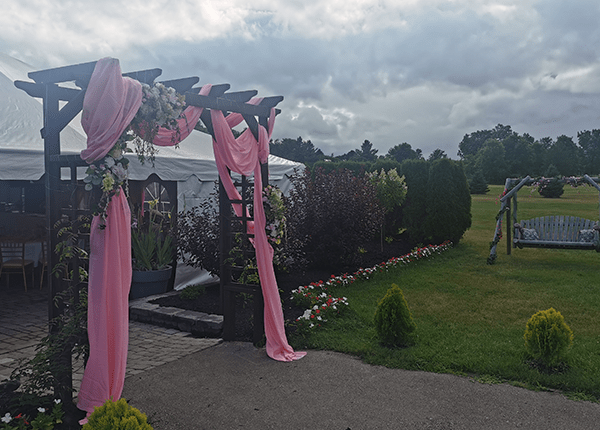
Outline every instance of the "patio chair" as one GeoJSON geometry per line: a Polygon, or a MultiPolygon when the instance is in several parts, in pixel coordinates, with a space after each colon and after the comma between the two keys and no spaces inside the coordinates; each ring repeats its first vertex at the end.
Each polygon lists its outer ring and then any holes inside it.
{"type": "Polygon", "coordinates": [[[12,273],[22,273],[25,290],[27,292],[27,285],[26,270],[29,269],[31,273],[31,279],[33,284],[34,261],[30,259],[25,259],[25,243],[21,241],[3,241],[0,245],[0,278],[4,272],[6,273],[7,283],[7,288],[9,284],[9,275],[12,273]]]}

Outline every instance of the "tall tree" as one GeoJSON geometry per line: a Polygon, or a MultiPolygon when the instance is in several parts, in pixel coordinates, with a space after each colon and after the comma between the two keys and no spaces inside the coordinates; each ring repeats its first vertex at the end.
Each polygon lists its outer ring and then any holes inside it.
{"type": "Polygon", "coordinates": [[[495,139],[502,141],[513,133],[511,127],[499,124],[491,130],[479,130],[470,134],[466,134],[463,139],[459,144],[458,156],[462,159],[470,155],[476,155],[488,139],[495,139]]]}
{"type": "Polygon", "coordinates": [[[488,183],[493,184],[503,184],[506,178],[509,174],[505,160],[505,150],[503,144],[497,139],[488,139],[477,155],[477,160],[476,165],[478,169],[481,169],[488,183]]]}
{"type": "Polygon", "coordinates": [[[364,140],[362,144],[360,149],[355,150],[355,152],[360,161],[373,161],[377,159],[377,155],[378,150],[373,148],[373,144],[368,140],[364,140]]]}
{"type": "Polygon", "coordinates": [[[562,176],[570,176],[579,174],[578,157],[579,159],[577,145],[573,142],[572,138],[564,135],[560,135],[555,142],[548,150],[548,163],[554,165],[562,176]]]}
{"type": "Polygon", "coordinates": [[[388,158],[394,159],[400,163],[405,160],[414,159],[422,159],[422,154],[421,149],[413,150],[411,145],[405,142],[390,148],[385,156],[388,158]]]}
{"type": "Polygon", "coordinates": [[[580,163],[582,172],[591,175],[595,175],[600,173],[600,129],[595,129],[588,131],[578,132],[577,136],[578,138],[578,143],[582,150],[582,157],[580,163]]]}
{"type": "Polygon", "coordinates": [[[445,152],[445,151],[442,150],[438,148],[431,153],[427,160],[430,161],[434,161],[440,159],[448,158],[445,152]]]}
{"type": "Polygon", "coordinates": [[[310,140],[304,142],[301,136],[296,139],[286,138],[279,140],[275,140],[270,143],[270,153],[293,161],[304,163],[312,163],[321,160],[325,157],[322,151],[314,146],[310,140]]]}

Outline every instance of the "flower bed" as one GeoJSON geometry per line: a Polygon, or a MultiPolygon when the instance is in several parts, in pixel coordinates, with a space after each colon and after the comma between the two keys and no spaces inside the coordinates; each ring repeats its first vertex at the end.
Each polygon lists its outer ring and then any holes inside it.
{"type": "Polygon", "coordinates": [[[383,272],[438,254],[451,248],[452,244],[449,240],[439,245],[430,245],[416,249],[406,255],[394,258],[370,268],[361,268],[353,274],[333,275],[325,282],[321,280],[292,290],[292,300],[296,304],[307,308],[302,316],[298,317],[296,321],[299,330],[312,329],[319,327],[330,318],[337,317],[349,304],[346,297],[334,297],[328,293],[328,287],[347,286],[359,280],[367,280],[377,273],[383,272]]]}

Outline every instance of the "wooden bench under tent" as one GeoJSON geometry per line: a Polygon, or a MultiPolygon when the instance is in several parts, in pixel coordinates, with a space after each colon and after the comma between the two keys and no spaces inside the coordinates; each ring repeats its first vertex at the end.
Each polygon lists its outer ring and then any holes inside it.
{"type": "MultiPolygon", "coordinates": [[[[494,239],[490,247],[490,254],[488,258],[488,264],[493,264],[496,258],[496,247],[502,237],[502,224],[504,212],[506,214],[506,224],[513,228],[507,228],[507,255],[511,254],[511,247],[525,248],[584,249],[600,251],[600,223],[595,220],[590,220],[574,216],[546,216],[517,222],[517,193],[520,188],[533,182],[532,177],[528,176],[520,181],[513,187],[518,180],[510,178],[506,180],[504,195],[500,200],[501,208],[498,214],[494,239]]],[[[600,191],[600,187],[597,183],[598,178],[593,179],[585,174],[583,179],[600,191]]]]}

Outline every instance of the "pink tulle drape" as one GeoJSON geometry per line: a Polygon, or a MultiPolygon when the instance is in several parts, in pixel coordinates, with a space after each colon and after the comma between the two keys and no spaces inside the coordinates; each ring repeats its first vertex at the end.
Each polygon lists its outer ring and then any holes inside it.
{"type": "MultiPolygon", "coordinates": [[[[260,163],[265,162],[268,156],[268,144],[274,121],[270,121],[268,133],[263,127],[259,125],[259,143],[248,129],[235,140],[230,128],[241,122],[241,115],[231,114],[226,119],[221,111],[211,110],[211,118],[215,136],[213,147],[217,166],[222,183],[230,199],[240,199],[239,194],[234,185],[228,172],[227,167],[238,174],[247,175],[254,174],[254,223],[250,224],[248,228],[250,233],[254,234],[254,243],[261,286],[265,305],[264,316],[267,354],[272,358],[279,361],[289,361],[296,360],[304,356],[306,352],[295,352],[288,343],[285,334],[283,314],[278,288],[273,267],[273,250],[267,239],[265,228],[266,222],[262,198],[262,183],[260,163]]],[[[273,109],[269,118],[274,119],[275,113],[273,109]]]]}
{"type": "MultiPolygon", "coordinates": [[[[130,210],[122,188],[112,199],[107,208],[107,217],[105,222],[98,216],[94,217],[91,228],[90,239],[91,246],[88,291],[88,334],[90,345],[90,356],[85,369],[78,398],[78,407],[90,413],[110,398],[119,399],[123,389],[127,357],[128,339],[128,297],[131,281],[131,253],[130,210]],[[100,223],[105,223],[105,229],[100,229],[100,223]]],[[[132,79],[122,77],[118,60],[109,58],[98,61],[91,78],[83,103],[82,125],[88,136],[87,148],[81,153],[81,157],[90,163],[103,158],[110,150],[136,114],[141,104],[142,93],[140,83],[132,79]]]]}

